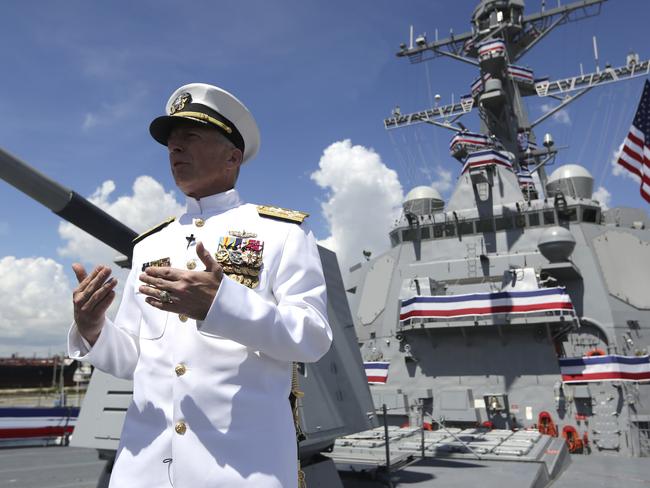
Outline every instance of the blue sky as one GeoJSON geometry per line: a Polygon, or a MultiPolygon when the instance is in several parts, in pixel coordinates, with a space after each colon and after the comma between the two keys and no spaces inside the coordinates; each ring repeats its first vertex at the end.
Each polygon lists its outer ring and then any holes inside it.
{"type": "MultiPolygon", "coordinates": [[[[466,32],[476,0],[260,1],[25,1],[4,4],[0,52],[4,96],[0,100],[0,146],[84,196],[91,196],[108,180],[102,199],[108,205],[132,194],[136,178],[145,174],[158,182],[171,200],[184,201],[171,180],[164,148],[150,138],[147,125],[161,112],[170,93],[181,84],[198,81],[217,84],[235,93],[254,113],[263,135],[259,156],[244,167],[238,186],[245,200],[297,209],[311,213],[311,225],[319,239],[331,238],[335,224],[322,213],[321,204],[337,197],[336,173],[319,181],[311,176],[325,159],[324,152],[334,144],[350,139],[350,146],[335,146],[349,157],[358,145],[374,169],[360,175],[353,158],[333,170],[365,187],[383,187],[377,193],[349,191],[336,201],[371,227],[362,237],[340,221],[338,239],[356,247],[382,248],[385,220],[372,215],[394,207],[412,186],[435,183],[447,197],[460,168],[446,150],[451,133],[425,126],[386,133],[381,120],[398,104],[404,113],[429,107],[434,94],[441,94],[443,104],[468,92],[476,73],[473,67],[442,58],[415,66],[394,55],[400,43],[407,41],[410,23],[418,33],[466,32]]],[[[643,84],[643,78],[597,89],[571,105],[564,116],[546,121],[536,133],[552,132],[558,146],[568,146],[558,161],[584,164],[611,195],[610,206],[643,206],[636,182],[612,173],[610,161],[630,125],[643,84]]],[[[519,63],[534,68],[536,76],[564,77],[593,69],[592,36],[597,34],[601,64],[623,65],[627,53],[634,48],[644,60],[649,57],[647,26],[650,4],[642,0],[609,0],[598,17],[559,27],[519,63]]],[[[65,279],[72,286],[69,263],[90,258],[74,255],[56,216],[0,180],[0,258],[14,257],[15,272],[44,258],[61,284],[57,300],[65,295],[65,279]]],[[[40,350],[50,339],[29,343],[33,335],[7,333],[22,316],[18,308],[10,314],[0,308],[0,336],[12,336],[7,345],[21,351],[40,350]]],[[[541,114],[546,100],[526,100],[532,120],[541,114]]],[[[476,116],[469,116],[462,120],[470,129],[479,129],[476,116]]],[[[527,13],[538,11],[541,1],[526,1],[527,13]]],[[[64,341],[51,339],[55,349],[64,341]]]]}

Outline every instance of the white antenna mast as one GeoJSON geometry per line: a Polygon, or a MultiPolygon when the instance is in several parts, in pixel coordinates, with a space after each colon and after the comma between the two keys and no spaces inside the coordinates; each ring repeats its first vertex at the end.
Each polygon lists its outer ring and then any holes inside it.
{"type": "Polygon", "coordinates": [[[413,25],[410,25],[410,38],[409,49],[413,49],[413,42],[414,32],[413,25]]]}
{"type": "Polygon", "coordinates": [[[594,54],[596,66],[596,73],[600,73],[599,61],[598,56],[598,52],[597,41],[596,36],[593,36],[593,44],[594,54]]]}

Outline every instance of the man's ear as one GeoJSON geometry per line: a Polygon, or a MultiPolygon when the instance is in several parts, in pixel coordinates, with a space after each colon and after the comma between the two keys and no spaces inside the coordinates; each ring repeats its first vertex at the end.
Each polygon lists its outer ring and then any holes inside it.
{"type": "Polygon", "coordinates": [[[233,148],[227,161],[229,165],[233,166],[235,168],[239,168],[241,165],[243,161],[243,153],[240,149],[236,148],[233,148]]]}

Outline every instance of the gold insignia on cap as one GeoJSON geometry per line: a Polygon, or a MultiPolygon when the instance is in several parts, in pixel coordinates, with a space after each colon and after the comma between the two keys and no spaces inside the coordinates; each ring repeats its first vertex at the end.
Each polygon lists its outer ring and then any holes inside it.
{"type": "Polygon", "coordinates": [[[302,224],[309,214],[304,212],[272,206],[262,205],[257,205],[258,214],[263,217],[267,217],[295,223],[302,224]]]}
{"type": "Polygon", "coordinates": [[[170,116],[182,110],[186,105],[192,101],[192,97],[190,93],[184,92],[177,97],[171,105],[170,110],[170,116]]]}
{"type": "Polygon", "coordinates": [[[175,111],[170,114],[175,117],[179,117],[195,119],[206,122],[210,123],[219,127],[229,134],[233,133],[232,132],[232,128],[227,125],[221,121],[201,112],[187,111],[175,111]]]}

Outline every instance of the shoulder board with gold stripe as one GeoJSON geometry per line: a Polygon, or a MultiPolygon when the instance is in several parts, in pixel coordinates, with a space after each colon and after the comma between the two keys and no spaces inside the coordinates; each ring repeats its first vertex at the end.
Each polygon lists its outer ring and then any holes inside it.
{"type": "Polygon", "coordinates": [[[153,227],[140,234],[132,240],[133,244],[135,244],[141,241],[145,238],[161,230],[167,226],[175,220],[175,217],[170,217],[153,227]]]}
{"type": "Polygon", "coordinates": [[[272,206],[262,205],[257,205],[258,214],[262,217],[266,217],[299,224],[302,224],[309,214],[304,212],[272,206]]]}

